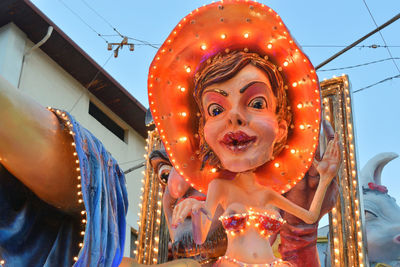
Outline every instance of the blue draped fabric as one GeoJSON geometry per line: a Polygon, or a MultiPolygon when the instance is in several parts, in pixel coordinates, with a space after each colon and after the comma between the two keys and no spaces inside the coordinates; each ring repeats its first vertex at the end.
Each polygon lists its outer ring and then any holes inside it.
{"type": "Polygon", "coordinates": [[[47,204],[41,200],[4,168],[0,164],[0,259],[5,261],[4,266],[55,266],[59,267],[70,266],[118,266],[122,259],[124,245],[126,224],[125,217],[127,210],[128,202],[124,175],[117,163],[105,149],[100,141],[78,123],[67,113],[63,116],[54,112],[59,118],[61,127],[68,131],[73,130],[77,155],[79,159],[82,191],[84,203],[81,209],[86,211],[86,216],[66,214],[47,204]],[[68,128],[67,121],[72,124],[72,128],[68,128]],[[82,221],[82,217],[87,220],[86,225],[82,221]],[[83,243],[83,247],[79,248],[79,243],[83,243]],[[74,260],[74,256],[78,256],[78,261],[74,260]],[[80,234],[84,230],[84,237],[80,234]]]}

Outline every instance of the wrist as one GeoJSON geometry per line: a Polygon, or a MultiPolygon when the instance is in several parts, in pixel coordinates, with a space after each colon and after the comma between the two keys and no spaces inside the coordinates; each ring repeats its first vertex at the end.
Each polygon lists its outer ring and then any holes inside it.
{"type": "Polygon", "coordinates": [[[330,177],[324,176],[320,176],[320,180],[319,184],[322,186],[327,187],[329,186],[332,180],[330,177]]]}

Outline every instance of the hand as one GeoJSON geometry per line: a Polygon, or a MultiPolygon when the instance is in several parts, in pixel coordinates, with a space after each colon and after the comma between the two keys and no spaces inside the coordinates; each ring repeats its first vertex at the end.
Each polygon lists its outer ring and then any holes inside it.
{"type": "Polygon", "coordinates": [[[205,201],[201,201],[191,198],[187,198],[181,202],[174,208],[172,218],[172,222],[171,227],[175,228],[181,223],[185,220],[185,219],[190,213],[194,214],[198,214],[199,210],[200,211],[204,213],[208,216],[208,214],[205,207],[205,201]]]}
{"type": "Polygon", "coordinates": [[[327,148],[323,157],[321,161],[314,160],[314,166],[320,175],[320,182],[328,186],[333,178],[335,177],[339,169],[340,165],[340,151],[338,141],[338,137],[336,133],[334,139],[329,141],[327,148]]]}
{"type": "MultiPolygon", "coordinates": [[[[316,252],[315,245],[317,238],[318,221],[312,225],[305,224],[302,220],[291,214],[286,212],[282,212],[282,216],[286,221],[280,232],[281,236],[281,243],[279,249],[283,259],[288,261],[297,266],[319,266],[318,254],[316,252]]],[[[284,196],[296,204],[306,209],[309,209],[317,188],[320,181],[320,176],[316,166],[312,165],[306,174],[304,178],[300,181],[288,192],[284,196]]],[[[330,184],[323,200],[319,219],[331,210],[336,204],[339,193],[339,186],[334,178],[330,184]]],[[[322,124],[324,132],[328,142],[334,139],[335,134],[333,129],[329,122],[323,120],[322,124]]],[[[320,147],[318,146],[315,155],[316,160],[321,160],[320,147]]]]}
{"type": "MultiPolygon", "coordinates": [[[[320,180],[319,174],[314,165],[311,165],[310,169],[309,169],[304,178],[300,181],[288,192],[284,196],[291,201],[296,204],[308,210],[320,180]]],[[[337,200],[339,189],[338,185],[334,179],[328,188],[323,202],[321,211],[320,218],[330,211],[334,207],[337,200]]],[[[323,120],[322,124],[324,132],[328,142],[334,139],[334,131],[330,123],[325,120],[323,120]]],[[[293,226],[304,224],[300,219],[293,215],[289,213],[283,212],[283,217],[287,222],[289,224],[293,226]]],[[[315,160],[321,160],[320,151],[319,145],[315,154],[315,160]]]]}

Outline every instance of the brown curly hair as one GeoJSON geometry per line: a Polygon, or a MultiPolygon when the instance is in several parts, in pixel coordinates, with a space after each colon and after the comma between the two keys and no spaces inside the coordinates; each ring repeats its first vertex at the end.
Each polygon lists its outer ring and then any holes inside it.
{"type": "MultiPolygon", "coordinates": [[[[234,51],[226,53],[220,53],[210,58],[201,65],[195,76],[194,93],[194,97],[201,113],[199,121],[200,151],[200,157],[202,160],[202,170],[207,162],[212,166],[217,166],[221,169],[220,161],[206,142],[204,136],[205,115],[203,109],[201,100],[204,89],[212,84],[223,82],[232,78],[242,69],[249,64],[253,65],[264,71],[270,81],[274,95],[276,98],[276,113],[278,123],[284,119],[289,127],[291,123],[292,115],[284,87],[283,79],[276,66],[265,58],[260,57],[258,54],[239,51],[234,51]]],[[[285,137],[274,145],[273,156],[279,154],[286,144],[288,133],[285,137]]]]}

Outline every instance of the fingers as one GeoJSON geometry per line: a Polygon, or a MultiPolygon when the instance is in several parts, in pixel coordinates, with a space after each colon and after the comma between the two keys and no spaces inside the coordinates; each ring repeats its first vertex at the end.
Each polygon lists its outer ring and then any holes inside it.
{"type": "Polygon", "coordinates": [[[336,158],[339,154],[340,148],[339,150],[338,140],[338,136],[335,132],[333,140],[330,140],[328,144],[327,149],[325,153],[331,158],[336,158]]]}
{"type": "Polygon", "coordinates": [[[323,129],[328,141],[334,139],[335,132],[334,131],[331,125],[327,120],[323,120],[322,123],[323,129]]]}
{"type": "Polygon", "coordinates": [[[324,154],[324,157],[322,158],[330,158],[332,156],[333,148],[333,144],[334,140],[330,140],[328,143],[326,150],[324,154]]]}
{"type": "Polygon", "coordinates": [[[176,226],[184,220],[186,216],[183,218],[182,218],[186,208],[188,206],[186,200],[183,201],[177,205],[175,207],[173,212],[172,221],[171,223],[174,228],[176,228],[176,226]]]}
{"type": "Polygon", "coordinates": [[[181,208],[181,203],[177,205],[176,205],[173,211],[172,219],[171,223],[173,226],[177,224],[177,220],[179,213],[179,212],[181,208]]]}
{"type": "Polygon", "coordinates": [[[334,159],[338,162],[340,158],[340,149],[339,145],[338,136],[336,132],[334,138],[334,139],[332,143],[332,152],[331,150],[332,155],[331,155],[333,159],[334,159]]]}
{"type": "Polygon", "coordinates": [[[200,211],[205,214],[208,220],[212,221],[212,216],[210,212],[204,207],[203,207],[199,209],[201,210],[200,211]]]}
{"type": "Polygon", "coordinates": [[[185,218],[192,212],[192,213],[196,213],[204,208],[204,203],[202,202],[191,199],[186,199],[177,205],[174,209],[171,224],[172,227],[175,228],[181,223],[184,222],[185,218]]]}

